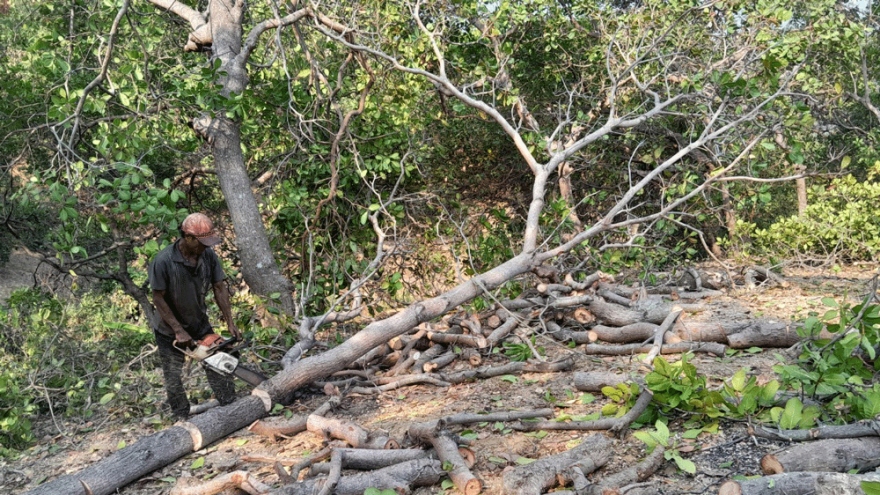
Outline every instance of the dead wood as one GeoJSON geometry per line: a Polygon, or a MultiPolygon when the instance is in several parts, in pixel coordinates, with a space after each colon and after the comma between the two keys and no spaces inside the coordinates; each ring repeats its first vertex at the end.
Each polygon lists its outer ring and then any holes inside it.
{"type": "Polygon", "coordinates": [[[865,493],[861,486],[862,481],[880,482],[880,474],[876,473],[862,474],[850,474],[819,472],[792,472],[744,480],[728,480],[722,484],[718,491],[718,495],[861,495],[865,493]]]}
{"type": "Polygon", "coordinates": [[[375,360],[390,353],[392,349],[388,344],[383,343],[371,349],[354,361],[354,366],[358,368],[365,368],[375,360]]]}
{"type": "Polygon", "coordinates": [[[575,389],[579,391],[592,392],[597,392],[606,386],[614,387],[619,384],[631,380],[628,375],[620,373],[597,371],[595,372],[575,372],[573,379],[575,389]]]}
{"type": "Polygon", "coordinates": [[[459,451],[456,441],[444,430],[437,428],[437,421],[425,423],[417,423],[410,426],[408,430],[408,436],[413,440],[420,443],[432,445],[438,457],[444,466],[449,466],[448,474],[458,490],[466,495],[477,495],[482,489],[482,482],[471,473],[470,469],[459,451]]]}
{"type": "Polygon", "coordinates": [[[502,325],[501,324],[491,332],[487,338],[487,342],[488,346],[494,347],[505,338],[522,322],[528,321],[523,314],[517,313],[510,313],[502,309],[497,314],[499,318],[504,320],[502,325]]]}
{"type": "Polygon", "coordinates": [[[471,334],[456,334],[432,332],[427,332],[427,338],[433,342],[448,345],[456,345],[477,348],[484,348],[488,347],[488,340],[480,334],[475,335],[471,334]]]}
{"type": "Polygon", "coordinates": [[[761,466],[763,474],[775,474],[798,471],[825,472],[848,472],[854,470],[860,472],[880,466],[880,437],[874,437],[820,440],[815,442],[796,444],[783,452],[765,455],[761,460],[761,466]]]}
{"type": "Polygon", "coordinates": [[[544,295],[550,295],[567,294],[574,290],[571,286],[563,284],[541,283],[536,286],[538,292],[544,295]]]}
{"type": "MultiPolygon", "coordinates": [[[[287,437],[307,430],[307,422],[308,416],[299,416],[288,419],[280,416],[265,418],[267,419],[258,420],[249,426],[248,430],[255,434],[267,437],[273,440],[277,440],[281,437],[287,437]]],[[[340,404],[340,397],[331,397],[329,400],[320,406],[312,413],[321,416],[325,415],[340,404]]]]}
{"type": "Polygon", "coordinates": [[[579,307],[574,310],[570,317],[583,326],[594,322],[596,318],[589,310],[583,307],[579,307]]]}
{"type": "Polygon", "coordinates": [[[630,307],[632,303],[632,298],[623,296],[616,293],[606,287],[602,287],[600,284],[600,288],[596,293],[607,301],[626,307],[630,307]]]}
{"type": "MultiPolygon", "coordinates": [[[[738,349],[744,349],[752,347],[781,348],[790,347],[801,342],[804,338],[797,334],[798,323],[790,324],[781,322],[767,321],[762,320],[752,323],[738,332],[728,335],[728,341],[731,348],[738,349]]],[[[815,338],[826,339],[834,338],[833,334],[824,330],[815,338]]]]}
{"type": "Polygon", "coordinates": [[[569,358],[555,362],[532,363],[524,362],[512,362],[505,365],[494,367],[485,367],[473,370],[466,370],[449,373],[442,373],[438,375],[441,379],[454,384],[461,383],[474,379],[483,379],[510,374],[525,372],[538,372],[542,373],[566,371],[570,370],[574,365],[574,360],[569,358]]]}
{"type": "Polygon", "coordinates": [[[551,488],[558,485],[560,479],[570,479],[574,476],[567,473],[576,468],[583,474],[588,474],[605,465],[609,459],[611,451],[610,442],[604,435],[591,435],[582,441],[581,444],[565,452],[537,460],[529,464],[516,467],[503,473],[502,481],[503,485],[503,493],[510,495],[539,495],[551,488]]]}
{"type": "Polygon", "coordinates": [[[598,271],[585,277],[583,281],[579,282],[575,281],[571,273],[565,275],[564,279],[564,283],[576,290],[585,290],[592,287],[595,284],[600,281],[605,281],[614,282],[614,276],[598,271]]]}
{"type": "Polygon", "coordinates": [[[551,300],[548,306],[555,309],[566,308],[577,306],[582,306],[590,303],[596,299],[594,296],[588,295],[575,296],[559,297],[551,300]]]}
{"type": "Polygon", "coordinates": [[[480,354],[476,349],[470,348],[466,348],[462,350],[461,357],[462,359],[467,361],[471,366],[480,366],[482,363],[482,358],[480,354]]]}
{"type": "MultiPolygon", "coordinates": [[[[553,409],[548,408],[531,411],[519,411],[499,412],[484,414],[479,414],[463,413],[441,418],[436,421],[435,430],[449,425],[457,425],[487,422],[505,422],[526,419],[532,419],[542,417],[552,417],[554,413],[553,409]]],[[[427,427],[431,422],[423,423],[423,427],[427,427]]]]}
{"type": "Polygon", "coordinates": [[[359,425],[349,421],[312,414],[308,417],[307,424],[308,431],[321,435],[327,439],[334,438],[344,441],[354,448],[379,449],[394,448],[397,446],[397,442],[385,435],[370,432],[359,425]]]}
{"type": "Polygon", "coordinates": [[[880,426],[874,421],[863,422],[843,425],[833,425],[821,426],[805,430],[781,430],[766,428],[759,426],[753,427],[749,433],[759,437],[787,441],[808,441],[826,439],[835,439],[856,438],[876,436],[880,433],[880,426]]]}
{"type": "Polygon", "coordinates": [[[545,326],[548,334],[560,342],[574,342],[577,344],[586,344],[592,342],[590,332],[586,331],[573,331],[561,326],[557,323],[553,321],[546,321],[545,326]]]}
{"type": "Polygon", "coordinates": [[[454,361],[457,357],[454,351],[448,351],[446,353],[436,357],[425,363],[422,367],[423,372],[427,373],[431,373],[437,370],[446,366],[454,361]]]}
{"type": "MultiPolygon", "coordinates": [[[[446,475],[439,460],[428,458],[405,462],[377,470],[343,476],[339,480],[335,488],[334,495],[361,495],[369,488],[398,490],[402,493],[410,493],[414,487],[436,485],[446,475]]],[[[296,484],[284,486],[271,492],[271,495],[312,495],[321,489],[325,482],[325,478],[312,478],[296,484]]]]}
{"type": "Polygon", "coordinates": [[[621,434],[646,410],[654,395],[644,386],[636,402],[630,410],[622,416],[617,418],[607,418],[590,421],[572,421],[568,422],[544,421],[521,423],[512,426],[511,428],[520,431],[561,430],[588,431],[607,430],[615,434],[621,434]]]}
{"type": "Polygon", "coordinates": [[[421,352],[417,359],[415,361],[411,368],[416,373],[420,373],[424,372],[424,364],[446,352],[446,346],[439,344],[432,344],[432,345],[427,349],[421,352]]]}
{"type": "MultiPolygon", "coordinates": [[[[342,468],[347,469],[369,471],[383,468],[404,462],[432,457],[432,452],[422,449],[398,449],[376,450],[368,449],[336,448],[342,455],[342,468]]],[[[309,474],[310,477],[320,474],[327,474],[330,469],[329,463],[312,464],[309,474]]]]}
{"type": "Polygon", "coordinates": [[[591,328],[587,333],[587,343],[599,341],[610,343],[624,343],[643,342],[650,338],[656,330],[657,325],[646,322],[638,322],[620,327],[616,327],[603,325],[597,325],[591,328]]]}
{"type": "Polygon", "coordinates": [[[428,384],[440,387],[447,387],[452,384],[442,380],[434,376],[423,374],[417,374],[398,377],[390,377],[379,381],[386,381],[388,382],[377,386],[367,386],[353,387],[349,389],[349,393],[364,395],[372,395],[398,389],[402,387],[420,384],[428,384]]]}
{"type": "Polygon", "coordinates": [[[342,476],[342,460],[341,455],[338,450],[334,449],[332,452],[330,462],[330,469],[328,474],[320,491],[317,495],[331,495],[342,476]]]}
{"type": "Polygon", "coordinates": [[[646,480],[657,471],[664,462],[664,448],[658,445],[653,451],[637,464],[609,476],[603,478],[599,483],[592,485],[581,492],[585,495],[618,495],[622,494],[622,487],[646,480]]]}
{"type": "MultiPolygon", "coordinates": [[[[704,353],[713,354],[717,356],[723,356],[727,350],[727,346],[718,343],[710,342],[681,342],[677,343],[664,345],[661,349],[661,354],[678,354],[687,352],[704,353]]],[[[637,344],[588,344],[584,349],[585,354],[590,355],[633,355],[650,352],[652,346],[637,344]]]]}
{"type": "Polygon", "coordinates": [[[493,313],[486,318],[486,323],[488,328],[492,329],[496,329],[498,327],[502,324],[502,319],[497,314],[493,313]]]}
{"type": "Polygon", "coordinates": [[[757,266],[753,266],[745,269],[744,274],[744,278],[748,289],[753,289],[760,285],[779,285],[783,287],[788,287],[789,283],[785,281],[783,277],[775,273],[771,270],[765,267],[757,266]]]}
{"type": "Polygon", "coordinates": [[[235,471],[220,475],[207,482],[194,486],[184,486],[179,481],[171,491],[169,495],[210,495],[217,494],[225,490],[236,488],[246,492],[252,495],[260,495],[270,493],[271,487],[261,482],[245,471],[235,471]]]}
{"type": "Polygon", "coordinates": [[[675,306],[670,312],[661,324],[656,329],[653,338],[653,344],[651,349],[643,361],[644,362],[649,364],[653,362],[654,358],[660,354],[665,334],[673,326],[680,316],[682,312],[682,308],[675,306]]]}

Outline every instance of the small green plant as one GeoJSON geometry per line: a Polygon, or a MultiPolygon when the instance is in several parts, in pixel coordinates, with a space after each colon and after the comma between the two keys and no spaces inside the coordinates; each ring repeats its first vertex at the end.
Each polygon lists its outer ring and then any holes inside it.
{"type": "Polygon", "coordinates": [[[541,347],[535,347],[536,338],[533,336],[530,341],[532,345],[531,346],[527,343],[518,343],[506,342],[502,343],[503,351],[506,356],[513,361],[522,362],[520,361],[525,361],[533,357],[532,347],[540,354],[543,354],[544,349],[541,347]]]}
{"type": "Polygon", "coordinates": [[[654,400],[664,414],[676,409],[701,414],[709,418],[716,418],[724,415],[726,403],[720,392],[707,389],[706,377],[698,372],[696,368],[690,361],[692,354],[686,352],[677,363],[670,363],[660,356],[654,359],[654,370],[646,375],[645,380],[647,386],[654,394],[654,400]]]}
{"type": "Polygon", "coordinates": [[[601,393],[611,401],[603,406],[601,410],[602,415],[607,417],[614,416],[619,417],[625,414],[634,405],[639,393],[639,388],[637,384],[633,383],[621,383],[614,387],[608,386],[602,387],[601,393]]]}
{"type": "Polygon", "coordinates": [[[696,465],[691,461],[682,457],[676,442],[672,439],[667,425],[662,420],[656,420],[654,430],[642,430],[634,432],[634,436],[645,443],[648,448],[649,453],[658,447],[664,448],[664,456],[666,460],[673,460],[680,470],[692,475],[696,473],[696,465]]]}

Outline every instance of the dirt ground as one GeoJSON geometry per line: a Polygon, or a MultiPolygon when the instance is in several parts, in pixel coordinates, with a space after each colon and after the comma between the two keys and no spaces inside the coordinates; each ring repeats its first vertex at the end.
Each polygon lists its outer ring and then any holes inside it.
{"type": "MultiPolygon", "coordinates": [[[[478,413],[555,407],[557,414],[581,415],[597,411],[607,402],[600,395],[594,403],[582,404],[572,382],[572,373],[529,373],[516,378],[500,377],[443,388],[416,386],[374,396],[348,396],[334,415],[354,421],[369,429],[385,431],[406,445],[404,434],[409,424],[461,412],[478,413]]],[[[17,461],[0,461],[0,493],[21,493],[43,481],[84,468],[124,445],[133,443],[140,437],[172,424],[168,419],[153,417],[126,421],[111,418],[84,431],[81,423],[64,424],[45,417],[37,420],[40,442],[17,461]]],[[[793,321],[806,317],[810,311],[822,311],[821,298],[827,296],[857,300],[869,290],[871,278],[878,273],[878,266],[863,265],[841,269],[789,269],[782,271],[789,286],[760,287],[751,291],[739,290],[706,301],[707,311],[687,317],[728,321],[759,318],[793,321]]],[[[125,495],[166,495],[176,483],[198,483],[233,470],[246,470],[271,486],[279,481],[271,465],[274,460],[298,460],[321,449],[321,438],[308,431],[276,443],[242,430],[219,442],[190,455],[118,491],[125,495]]],[[[683,455],[697,465],[695,477],[683,473],[670,461],[648,481],[658,494],[716,493],[719,484],[736,475],[759,475],[759,459],[765,454],[785,448],[784,444],[747,436],[745,423],[725,421],[717,434],[702,434],[683,455]]],[[[484,494],[502,494],[501,475],[504,469],[526,459],[536,459],[571,448],[587,435],[606,433],[550,432],[544,437],[511,431],[502,425],[488,424],[471,427],[478,437],[472,448],[476,454],[475,474],[484,482],[484,494]]],[[[698,354],[692,362],[716,386],[745,366],[750,373],[769,380],[773,376],[771,367],[782,359],[794,358],[786,349],[768,349],[761,352],[741,352],[724,358],[698,354]]],[[[646,373],[648,369],[629,357],[598,358],[584,355],[581,348],[570,349],[549,341],[537,343],[546,346],[549,357],[573,356],[576,361],[575,371],[614,370],[646,373]]],[[[590,477],[596,481],[645,457],[645,445],[630,434],[614,441],[611,462],[590,477]]],[[[320,391],[306,390],[289,409],[295,415],[306,415],[327,400],[320,391]]],[[[455,493],[437,486],[417,489],[416,494],[455,493]]],[[[681,419],[670,423],[671,430],[681,432],[681,419]]],[[[507,361],[502,357],[496,357],[495,365],[507,361]]],[[[468,364],[456,363],[458,369],[468,364]]]]}

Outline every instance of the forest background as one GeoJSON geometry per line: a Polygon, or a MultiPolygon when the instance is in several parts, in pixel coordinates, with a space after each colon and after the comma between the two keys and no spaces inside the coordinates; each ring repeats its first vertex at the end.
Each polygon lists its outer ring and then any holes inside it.
{"type": "Polygon", "coordinates": [[[728,269],[757,263],[776,269],[797,264],[832,267],[873,260],[880,249],[878,124],[877,4],[831,1],[578,1],[240,2],[95,1],[47,2],[10,0],[0,6],[0,264],[19,251],[41,260],[33,288],[15,291],[0,307],[0,455],[13,459],[35,443],[33,422],[40,417],[137,419],[158,414],[162,391],[150,345],[155,317],[146,286],[146,263],[174,238],[185,214],[201,210],[215,218],[226,239],[220,249],[231,283],[237,325],[256,343],[263,370],[272,375],[299,357],[290,351],[299,340],[337,347],[371,322],[380,322],[437,295],[458,291],[434,318],[459,310],[478,312],[528,289],[539,266],[576,274],[608,272],[630,282],[657,283],[658,275],[708,260],[728,269]]]}

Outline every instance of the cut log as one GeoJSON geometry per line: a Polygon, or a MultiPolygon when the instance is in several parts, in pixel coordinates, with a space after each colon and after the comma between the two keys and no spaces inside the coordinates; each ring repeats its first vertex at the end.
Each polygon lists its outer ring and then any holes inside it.
{"type": "Polygon", "coordinates": [[[27,491],[28,495],[83,495],[83,483],[96,495],[107,495],[117,492],[118,488],[134,481],[222,438],[232,431],[244,428],[267,414],[262,400],[254,395],[239,400],[232,404],[213,408],[200,415],[192,417],[186,423],[179,423],[158,433],[144,437],[131,445],[116,451],[98,462],[76,473],[64,475],[27,491]]]}
{"type": "MultiPolygon", "coordinates": [[[[799,324],[790,324],[772,321],[756,321],[738,332],[728,335],[729,347],[736,349],[744,349],[752,347],[781,348],[791,347],[805,339],[797,333],[799,324]]],[[[835,335],[824,330],[815,338],[830,339],[835,335]]]]}
{"type": "Polygon", "coordinates": [[[444,354],[438,356],[423,364],[422,369],[425,373],[429,373],[434,372],[438,369],[442,368],[446,366],[455,360],[457,356],[453,351],[449,351],[444,354]]]}
{"type": "Polygon", "coordinates": [[[464,360],[468,361],[471,366],[480,366],[482,362],[482,358],[480,354],[476,349],[470,348],[466,348],[462,350],[461,357],[464,360]]]}
{"type": "Polygon", "coordinates": [[[573,289],[571,286],[563,284],[541,283],[536,286],[539,293],[546,295],[551,294],[565,294],[570,293],[573,289]]]}
{"type": "MultiPolygon", "coordinates": [[[[280,416],[276,416],[262,420],[258,420],[249,426],[248,430],[255,434],[267,437],[276,441],[279,437],[287,437],[301,432],[306,431],[308,416],[299,416],[288,419],[280,416]]],[[[325,415],[339,405],[340,401],[339,397],[333,397],[311,413],[321,416],[325,415]]]]}
{"type": "Polygon", "coordinates": [[[447,351],[446,346],[439,344],[433,344],[431,347],[421,352],[419,356],[414,363],[411,369],[416,373],[420,373],[424,372],[424,365],[433,359],[443,354],[447,351]]]}
{"type": "Polygon", "coordinates": [[[611,451],[611,442],[602,435],[591,435],[583,440],[579,445],[565,452],[537,460],[529,464],[516,467],[503,473],[502,480],[504,495],[539,495],[558,484],[560,477],[566,478],[564,472],[575,467],[580,469],[583,474],[589,474],[606,464],[610,457],[611,451]]]}
{"type": "Polygon", "coordinates": [[[598,372],[576,372],[573,379],[575,389],[579,391],[592,392],[597,392],[606,386],[614,387],[619,384],[631,380],[628,375],[620,373],[596,371],[598,372]]]}
{"type": "Polygon", "coordinates": [[[763,474],[777,474],[798,471],[823,472],[848,472],[853,470],[860,472],[875,468],[880,466],[880,437],[875,436],[864,438],[836,439],[820,440],[815,442],[796,444],[783,452],[765,455],[761,460],[761,466],[763,474]]]}
{"type": "Polygon", "coordinates": [[[880,483],[880,474],[874,473],[858,475],[837,473],[793,472],[744,480],[729,480],[723,483],[718,491],[718,495],[798,495],[802,494],[821,495],[864,495],[865,491],[861,488],[861,483],[865,481],[880,483]]]}
{"type": "Polygon", "coordinates": [[[484,348],[488,347],[488,340],[481,335],[439,333],[435,332],[427,332],[427,338],[433,342],[448,345],[456,345],[477,348],[484,348]]]}
{"type": "Polygon", "coordinates": [[[372,433],[360,426],[350,421],[316,415],[313,414],[308,417],[307,424],[308,431],[321,435],[326,438],[332,438],[339,439],[344,441],[354,448],[377,449],[384,449],[394,447],[398,443],[383,434],[372,433]]]}
{"type": "Polygon", "coordinates": [[[579,307],[573,311],[571,317],[580,324],[585,325],[593,323],[596,319],[594,315],[587,309],[583,307],[579,307]]]}
{"type": "MultiPolygon", "coordinates": [[[[398,490],[402,493],[410,493],[414,487],[435,485],[448,474],[442,469],[441,461],[427,458],[405,462],[377,470],[349,475],[341,477],[335,488],[334,495],[362,495],[367,489],[372,488],[383,490],[398,490]]],[[[313,478],[291,485],[286,485],[271,492],[272,495],[313,495],[318,492],[324,483],[324,478],[313,478]]]]}
{"type": "Polygon", "coordinates": [[[457,443],[445,431],[436,429],[437,422],[412,424],[408,430],[408,436],[416,441],[432,445],[438,457],[444,466],[449,466],[448,474],[459,491],[466,495],[478,495],[482,490],[482,482],[472,474],[460,452],[457,443]]]}

